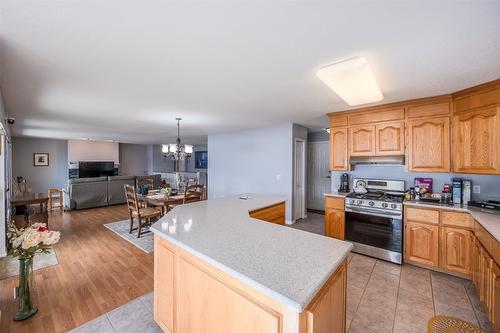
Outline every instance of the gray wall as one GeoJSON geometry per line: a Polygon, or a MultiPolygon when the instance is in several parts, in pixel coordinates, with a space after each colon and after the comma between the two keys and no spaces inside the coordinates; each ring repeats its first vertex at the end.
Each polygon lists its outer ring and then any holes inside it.
{"type": "Polygon", "coordinates": [[[120,169],[121,175],[129,176],[146,175],[151,174],[153,167],[152,159],[153,149],[153,145],[129,144],[120,143],[119,147],[120,163],[120,169]]]}
{"type": "Polygon", "coordinates": [[[208,150],[209,154],[208,163],[209,182],[208,189],[210,199],[250,192],[262,194],[273,194],[287,197],[286,220],[292,220],[292,142],[293,124],[287,124],[273,127],[254,129],[230,133],[212,134],[208,136],[208,150]]]}
{"type": "Polygon", "coordinates": [[[65,188],[68,177],[68,157],[67,140],[14,137],[12,141],[12,172],[14,178],[21,176],[27,180],[29,186],[33,192],[39,192],[46,193],[49,188],[65,188]],[[38,152],[45,152],[49,153],[49,166],[45,167],[42,166],[38,167],[33,166],[33,153],[38,152]]]}
{"type": "Polygon", "coordinates": [[[329,134],[325,131],[321,131],[319,132],[312,132],[308,133],[308,141],[311,142],[320,142],[329,141],[329,134]]]}
{"type": "Polygon", "coordinates": [[[161,145],[155,143],[152,147],[152,165],[153,171],[158,172],[173,172],[174,168],[174,162],[169,158],[165,158],[162,152],[161,151],[161,145]]]}
{"type": "MultiPolygon", "coordinates": [[[[353,177],[377,178],[388,179],[405,180],[407,189],[413,185],[415,177],[433,178],[433,192],[441,192],[443,184],[451,184],[451,179],[456,177],[471,180],[473,185],[480,185],[481,189],[481,194],[476,194],[472,193],[472,198],[478,200],[495,198],[500,199],[500,176],[484,175],[436,173],[418,173],[406,172],[404,166],[380,166],[365,165],[361,166],[356,166],[354,170],[349,172],[351,183],[353,177]]],[[[338,189],[339,185],[340,175],[344,172],[331,172],[332,189],[338,189]]]]}

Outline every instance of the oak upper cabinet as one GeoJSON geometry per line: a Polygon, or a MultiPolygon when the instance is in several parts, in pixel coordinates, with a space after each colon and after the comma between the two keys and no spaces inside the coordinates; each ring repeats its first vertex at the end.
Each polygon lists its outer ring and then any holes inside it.
{"type": "Polygon", "coordinates": [[[344,198],[334,197],[325,197],[325,234],[326,236],[344,240],[345,236],[345,219],[344,202],[344,198]]]}
{"type": "Polygon", "coordinates": [[[366,125],[364,126],[356,126],[350,128],[350,156],[375,156],[375,125],[366,125]]]}
{"type": "Polygon", "coordinates": [[[404,122],[401,121],[397,122],[390,122],[378,124],[375,127],[375,136],[376,146],[375,153],[377,156],[386,155],[401,155],[405,153],[404,131],[405,127],[404,122]]]}
{"type": "Polygon", "coordinates": [[[432,267],[438,267],[439,261],[439,245],[438,247],[439,240],[439,226],[424,223],[405,221],[405,260],[410,261],[432,267]]]}
{"type": "Polygon", "coordinates": [[[415,119],[409,120],[407,124],[408,136],[408,153],[407,157],[408,165],[408,170],[414,172],[450,172],[450,121],[449,117],[439,117],[437,118],[415,119]]]}
{"type": "Polygon", "coordinates": [[[470,273],[470,265],[471,245],[472,235],[470,231],[462,229],[450,227],[442,227],[442,236],[441,240],[442,252],[442,268],[449,271],[460,273],[466,275],[470,273]]]}
{"type": "Polygon", "coordinates": [[[345,127],[330,128],[330,170],[340,171],[347,170],[349,166],[348,157],[348,129],[345,127]]]}
{"type": "Polygon", "coordinates": [[[460,173],[493,174],[500,174],[500,107],[489,107],[483,109],[456,114],[453,119],[453,159],[454,163],[453,167],[455,172],[460,173]]]}

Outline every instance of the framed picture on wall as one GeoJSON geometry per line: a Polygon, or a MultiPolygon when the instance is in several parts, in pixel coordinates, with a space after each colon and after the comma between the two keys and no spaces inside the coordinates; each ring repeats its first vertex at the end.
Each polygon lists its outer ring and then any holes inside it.
{"type": "Polygon", "coordinates": [[[207,151],[196,151],[195,154],[195,169],[207,169],[208,163],[208,155],[207,151]]]}
{"type": "Polygon", "coordinates": [[[37,167],[40,166],[49,166],[49,153],[33,153],[33,165],[37,167]]]}

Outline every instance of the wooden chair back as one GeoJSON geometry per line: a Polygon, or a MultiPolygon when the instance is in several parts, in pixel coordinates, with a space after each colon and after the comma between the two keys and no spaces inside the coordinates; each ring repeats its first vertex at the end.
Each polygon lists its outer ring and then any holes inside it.
{"type": "Polygon", "coordinates": [[[189,185],[185,187],[184,196],[184,203],[194,202],[203,200],[204,189],[204,185],[198,184],[192,184],[194,185],[189,185]]]}
{"type": "Polygon", "coordinates": [[[150,190],[153,189],[154,183],[153,178],[139,178],[137,181],[137,188],[138,188],[144,185],[148,185],[148,186],[150,190]]]}
{"type": "Polygon", "coordinates": [[[136,189],[131,185],[127,184],[124,184],[125,197],[126,197],[127,204],[129,211],[139,213],[139,203],[137,197],[136,189]]]}

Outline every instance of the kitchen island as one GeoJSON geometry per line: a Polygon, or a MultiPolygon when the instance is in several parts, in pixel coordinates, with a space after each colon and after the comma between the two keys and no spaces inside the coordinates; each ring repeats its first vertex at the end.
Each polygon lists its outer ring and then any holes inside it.
{"type": "Polygon", "coordinates": [[[255,210],[263,217],[285,203],[285,198],[263,195],[249,194],[245,201],[237,196],[205,201],[176,207],[153,225],[151,229],[155,234],[155,252],[154,311],[155,321],[166,332],[345,332],[345,323],[347,256],[352,247],[350,243],[302,231],[250,217],[255,210]]]}

